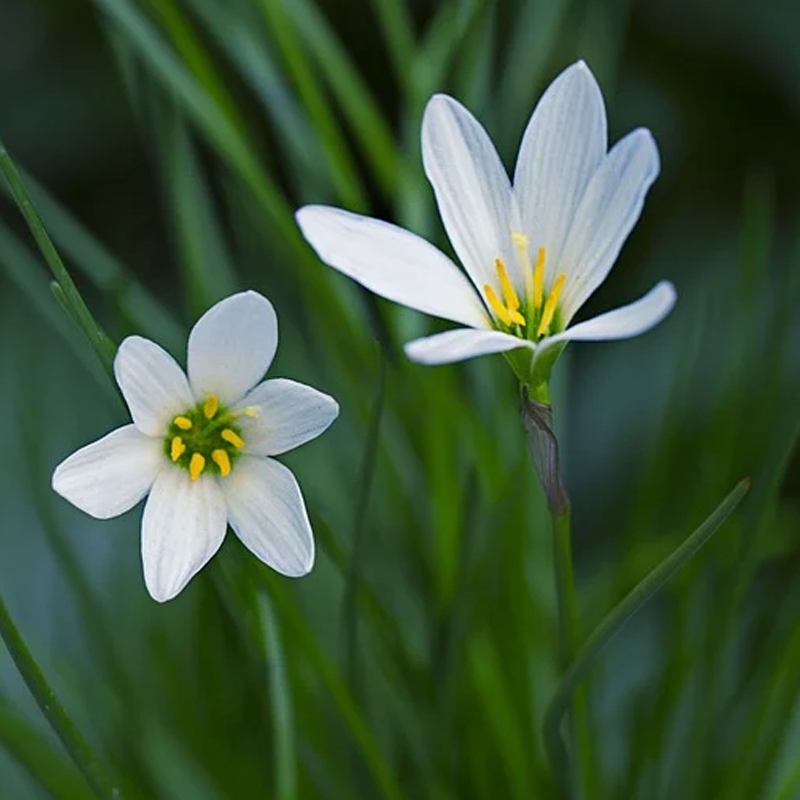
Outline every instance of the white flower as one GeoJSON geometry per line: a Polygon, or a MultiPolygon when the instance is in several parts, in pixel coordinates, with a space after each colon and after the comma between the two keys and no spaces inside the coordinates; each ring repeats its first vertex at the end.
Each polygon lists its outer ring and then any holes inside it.
{"type": "Polygon", "coordinates": [[[659,171],[658,153],[652,135],[645,129],[634,130],[607,152],[606,116],[601,92],[587,65],[581,61],[567,68],[547,89],[534,111],[523,136],[512,185],[486,132],[465,107],[446,95],[436,95],[428,102],[422,125],[422,153],[426,174],[434,189],[442,221],[469,280],[446,255],[416,235],[388,223],[324,206],[306,206],[297,213],[298,226],[321,259],[377,294],[423,312],[469,326],[412,341],[405,346],[409,358],[427,364],[452,362],[484,354],[519,350],[508,355],[527,379],[546,380],[553,360],[568,340],[620,339],[640,334],[659,322],[673,306],[676,294],[670,282],[660,282],[640,300],[569,328],[573,316],[606,277],[642,209],[645,194],[659,171]]]}
{"type": "Polygon", "coordinates": [[[338,405],[331,397],[303,384],[280,378],[258,383],[272,362],[278,339],[276,315],[269,300],[254,292],[242,292],[217,303],[200,318],[189,335],[186,374],[170,355],[153,342],[135,335],[122,341],[114,362],[115,377],[134,421],[72,454],[54,470],[52,488],[81,510],[101,520],[125,513],[149,493],[142,520],[141,550],[146,587],[159,603],[174,598],[222,545],[228,523],[243,543],[260,559],[283,575],[300,576],[309,572],[314,562],[314,540],[300,489],[290,470],[272,458],[317,437],[338,415],[338,405]]]}

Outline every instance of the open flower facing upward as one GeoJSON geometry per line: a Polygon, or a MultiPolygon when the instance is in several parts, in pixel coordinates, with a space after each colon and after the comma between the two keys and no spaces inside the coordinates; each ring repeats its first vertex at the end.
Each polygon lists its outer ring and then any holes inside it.
{"type": "Polygon", "coordinates": [[[114,374],[134,421],[71,455],[53,471],[53,489],[92,517],[106,519],[124,513],[150,493],[143,513],[141,547],[145,581],[152,598],[161,602],[174,598],[219,549],[229,524],[241,541],[261,560],[282,574],[296,577],[310,572],[314,559],[313,536],[299,486],[290,470],[270,457],[288,451],[320,435],[338,415],[338,405],[331,397],[290,379],[274,379],[258,383],[272,362],[278,339],[276,315],[268,300],[255,292],[243,292],[217,303],[197,321],[188,339],[187,375],[169,354],[153,342],[135,335],[122,341],[114,362],[114,374]]]}
{"type": "Polygon", "coordinates": [[[547,90],[534,110],[523,137],[512,184],[485,130],[465,108],[447,95],[434,95],[426,107],[422,125],[422,149],[425,171],[433,187],[444,227],[469,279],[442,252],[416,235],[388,223],[328,207],[307,205],[296,214],[300,228],[321,259],[379,295],[424,312],[468,326],[412,341],[405,346],[410,359],[429,364],[452,362],[489,353],[505,352],[520,378],[533,386],[546,381],[555,358],[568,340],[622,339],[642,333],[660,321],[675,303],[675,290],[669,282],[660,282],[640,300],[569,328],[573,316],[606,277],[642,209],[645,194],[659,171],[658,151],[648,130],[636,129],[607,152],[606,116],[601,92],[587,64],[578,62],[561,73],[547,90]]]}

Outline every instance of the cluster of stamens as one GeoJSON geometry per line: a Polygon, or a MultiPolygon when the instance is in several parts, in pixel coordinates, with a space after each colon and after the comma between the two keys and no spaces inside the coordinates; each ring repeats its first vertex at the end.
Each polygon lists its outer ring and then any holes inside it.
{"type": "Polygon", "coordinates": [[[514,233],[512,237],[520,264],[526,276],[526,295],[524,304],[520,299],[510,279],[503,260],[499,258],[494,260],[499,281],[500,295],[487,283],[483,288],[487,302],[500,328],[521,337],[537,340],[549,334],[557,315],[559,301],[567,276],[561,272],[554,280],[546,297],[545,294],[545,273],[546,251],[544,247],[538,247],[535,265],[531,265],[529,254],[529,240],[524,234],[514,233]]]}
{"type": "Polygon", "coordinates": [[[231,473],[233,464],[246,444],[235,421],[239,415],[256,416],[257,408],[247,408],[238,413],[233,413],[220,406],[218,399],[215,395],[209,395],[202,403],[173,418],[164,440],[165,452],[172,462],[187,470],[192,481],[196,481],[205,470],[226,478],[231,473]]]}

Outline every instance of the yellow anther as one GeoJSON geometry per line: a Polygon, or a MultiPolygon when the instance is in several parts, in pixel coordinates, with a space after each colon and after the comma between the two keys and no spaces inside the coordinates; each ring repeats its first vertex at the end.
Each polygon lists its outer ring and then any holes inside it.
{"type": "Polygon", "coordinates": [[[219,468],[221,476],[226,477],[231,473],[231,463],[227,452],[222,449],[216,449],[212,451],[211,457],[214,462],[219,468]]]}
{"type": "Polygon", "coordinates": [[[176,436],[171,440],[170,451],[170,456],[173,462],[177,462],[186,450],[185,444],[180,436],[176,436]]]}
{"type": "Polygon", "coordinates": [[[243,439],[234,431],[231,429],[226,428],[220,434],[222,439],[235,447],[240,448],[244,447],[245,443],[243,439]]]}
{"type": "Polygon", "coordinates": [[[193,424],[191,419],[187,417],[183,416],[176,416],[173,421],[176,426],[180,429],[186,431],[190,430],[192,428],[193,424]]]}
{"type": "Polygon", "coordinates": [[[214,395],[210,395],[205,402],[203,409],[204,414],[207,419],[212,419],[216,414],[219,408],[218,398],[214,395]]]}
{"type": "Polygon", "coordinates": [[[248,417],[252,418],[256,418],[260,415],[261,411],[260,406],[248,406],[243,409],[241,413],[248,417]]]}
{"type": "Polygon", "coordinates": [[[504,263],[501,259],[497,258],[495,264],[499,279],[502,293],[506,308],[511,312],[517,311],[520,306],[520,302],[516,292],[506,270],[504,263]]]}
{"type": "Polygon", "coordinates": [[[533,277],[533,303],[534,309],[540,309],[544,301],[544,287],[545,271],[546,251],[544,247],[539,247],[537,251],[537,257],[533,277]]]}
{"type": "Polygon", "coordinates": [[[516,310],[509,311],[511,322],[514,324],[523,327],[526,325],[526,321],[524,317],[520,312],[516,310]]]}
{"type": "Polygon", "coordinates": [[[192,481],[197,481],[205,467],[206,461],[205,457],[199,453],[193,453],[191,457],[189,467],[190,477],[192,481]]]}
{"type": "Polygon", "coordinates": [[[546,301],[540,323],[536,335],[541,336],[548,333],[557,307],[558,301],[566,280],[566,273],[560,273],[555,280],[546,301]]]}
{"type": "Polygon", "coordinates": [[[491,309],[502,323],[508,327],[511,323],[511,315],[506,307],[502,303],[493,289],[489,284],[484,285],[484,293],[491,309]]]}

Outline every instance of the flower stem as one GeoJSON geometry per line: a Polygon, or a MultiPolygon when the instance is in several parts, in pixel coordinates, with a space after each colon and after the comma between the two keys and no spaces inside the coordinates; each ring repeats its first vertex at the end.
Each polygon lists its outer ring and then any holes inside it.
{"type": "Polygon", "coordinates": [[[83,775],[96,797],[102,800],[122,800],[123,796],[122,790],[94,755],[85,739],[69,717],[42,673],[31,652],[16,627],[1,596],[0,597],[0,633],[16,666],[48,722],[83,775]]]}
{"type": "MultiPolygon", "coordinates": [[[[574,658],[580,643],[579,613],[573,572],[571,534],[571,515],[569,509],[559,514],[551,514],[553,542],[553,555],[558,614],[559,644],[559,662],[561,670],[567,670],[574,658]]],[[[589,717],[588,691],[585,685],[577,688],[572,701],[571,718],[571,737],[577,761],[576,772],[583,799],[591,797],[594,784],[594,756],[589,717]]],[[[574,783],[570,778],[568,761],[565,754],[554,765],[562,796],[570,799],[575,793],[574,783]]]]}
{"type": "Polygon", "coordinates": [[[567,751],[560,734],[561,721],[570,707],[571,698],[594,665],[599,654],[624,625],[714,534],[739,504],[750,486],[749,480],[745,479],[739,483],[714,511],[678,548],[659,564],[618,603],[589,637],[560,681],[546,709],[543,727],[544,740],[550,760],[563,789],[570,792],[567,751]]]}

